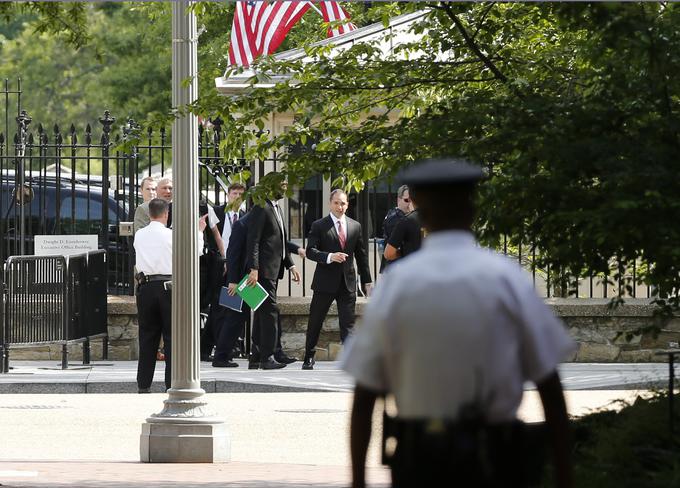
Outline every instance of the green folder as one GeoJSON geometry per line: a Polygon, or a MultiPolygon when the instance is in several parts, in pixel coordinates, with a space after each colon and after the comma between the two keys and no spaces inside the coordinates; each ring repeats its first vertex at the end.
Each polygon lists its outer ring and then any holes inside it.
{"type": "Polygon", "coordinates": [[[236,292],[249,306],[253,311],[257,310],[268,297],[268,294],[261,284],[257,283],[254,287],[249,286],[246,284],[248,277],[247,273],[237,286],[236,292]]]}

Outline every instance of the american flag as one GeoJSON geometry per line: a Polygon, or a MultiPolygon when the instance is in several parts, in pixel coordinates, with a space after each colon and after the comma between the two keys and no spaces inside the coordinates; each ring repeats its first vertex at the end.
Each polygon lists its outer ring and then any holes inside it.
{"type": "Polygon", "coordinates": [[[249,67],[260,54],[272,54],[281,44],[292,27],[312,5],[306,0],[294,1],[257,2],[253,1],[237,1],[232,26],[229,54],[229,65],[249,67]]]}
{"type": "MultiPolygon", "coordinates": [[[[325,22],[346,21],[350,18],[349,14],[335,1],[320,1],[319,4],[320,9],[325,22]]],[[[356,29],[355,25],[349,22],[346,22],[333,28],[328,28],[328,37],[333,37],[347,33],[356,29]]]]}
{"type": "Polygon", "coordinates": [[[229,50],[229,66],[250,66],[257,55],[257,50],[251,28],[251,11],[254,7],[254,2],[248,2],[240,1],[236,3],[231,32],[231,40],[229,50]]]}

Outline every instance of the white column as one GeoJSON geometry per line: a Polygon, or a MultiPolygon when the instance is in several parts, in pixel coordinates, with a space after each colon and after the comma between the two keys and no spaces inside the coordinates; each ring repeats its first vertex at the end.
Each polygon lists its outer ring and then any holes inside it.
{"type": "MultiPolygon", "coordinates": [[[[230,456],[230,442],[224,421],[209,410],[205,393],[200,384],[199,319],[198,210],[198,131],[196,115],[187,115],[176,119],[173,124],[172,153],[174,184],[173,213],[173,278],[172,301],[172,383],[162,411],[149,417],[143,425],[140,446],[140,457],[142,462],[226,462],[230,456]]],[[[173,2],[172,21],[172,107],[181,107],[196,100],[198,94],[197,73],[197,32],[195,15],[187,9],[191,2],[185,0],[173,2]]]]}

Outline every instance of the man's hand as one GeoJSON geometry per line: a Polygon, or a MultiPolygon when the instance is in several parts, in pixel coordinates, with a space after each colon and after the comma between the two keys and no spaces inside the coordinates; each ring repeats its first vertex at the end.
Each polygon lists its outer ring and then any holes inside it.
{"type": "Polygon", "coordinates": [[[365,283],[364,286],[365,292],[365,296],[368,297],[369,297],[372,293],[373,288],[372,283],[365,283]]]}
{"type": "Polygon", "coordinates": [[[258,281],[258,270],[256,269],[251,269],[247,281],[247,285],[252,287],[256,286],[256,285],[258,281]]]}
{"type": "Polygon", "coordinates": [[[230,296],[232,296],[236,295],[236,291],[238,284],[236,283],[229,283],[228,286],[228,291],[227,291],[230,296]]]}
{"type": "Polygon", "coordinates": [[[348,256],[348,254],[340,252],[336,252],[331,254],[331,262],[341,263],[345,262],[348,256]]]}
{"type": "Polygon", "coordinates": [[[289,270],[292,276],[292,281],[296,283],[300,283],[301,279],[300,274],[296,268],[295,266],[294,266],[289,269],[289,270]]]}
{"type": "Polygon", "coordinates": [[[203,215],[205,216],[200,217],[198,223],[200,233],[201,232],[203,232],[207,226],[207,222],[208,214],[203,215]]]}
{"type": "Polygon", "coordinates": [[[297,253],[301,258],[305,259],[306,257],[306,249],[301,247],[299,249],[298,247],[297,253]]]}

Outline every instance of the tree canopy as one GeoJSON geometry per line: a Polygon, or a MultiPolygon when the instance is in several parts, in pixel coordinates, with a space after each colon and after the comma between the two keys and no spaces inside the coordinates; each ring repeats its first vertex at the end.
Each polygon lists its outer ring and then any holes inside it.
{"type": "MultiPolygon", "coordinates": [[[[400,167],[422,157],[449,155],[464,156],[487,167],[491,177],[480,187],[478,233],[485,243],[495,245],[505,235],[514,243],[533,243],[540,252],[541,262],[563,276],[582,274],[585,269],[615,277],[617,270],[636,259],[645,262],[644,277],[663,296],[677,296],[680,272],[680,230],[673,222],[680,206],[678,113],[680,46],[680,6],[673,3],[448,3],[444,2],[348,4],[353,23],[362,26],[423,9],[428,12],[414,25],[411,39],[386,56],[376,43],[358,43],[340,53],[313,43],[326,37],[321,18],[311,12],[295,27],[281,49],[303,47],[308,59],[279,61],[272,57],[261,59],[253,83],[267,80],[272,73],[287,73],[291,79],[271,89],[255,88],[238,97],[219,96],[213,81],[225,71],[233,3],[198,2],[194,7],[199,19],[199,82],[201,98],[191,109],[207,118],[222,117],[227,134],[222,143],[226,162],[239,155],[245,145],[248,158],[266,157],[275,150],[286,163],[284,171],[265,178],[253,194],[258,199],[286,176],[295,185],[314,175],[342,175],[337,183],[358,190],[369,180],[394,175],[400,167]],[[257,131],[272,112],[294,113],[296,122],[289,132],[275,136],[257,131]]],[[[117,116],[158,121],[153,114],[167,115],[170,107],[171,8],[169,3],[30,3],[0,3],[0,16],[9,21],[2,29],[3,77],[24,76],[27,108],[38,122],[93,120],[107,107],[117,116]]]]}
{"type": "MultiPolygon", "coordinates": [[[[678,107],[680,55],[680,7],[674,3],[598,4],[497,3],[434,4],[387,4],[356,12],[355,21],[360,24],[427,7],[429,13],[413,27],[414,40],[396,47],[393,54],[385,56],[377,44],[357,43],[351,48],[331,55],[331,48],[304,44],[308,60],[278,61],[271,58],[260,61],[254,83],[265,80],[273,73],[287,73],[292,78],[272,89],[253,89],[242,96],[227,98],[206,92],[194,110],[208,116],[221,116],[230,132],[224,142],[226,153],[248,146],[248,157],[263,157],[276,149],[286,161],[285,175],[296,184],[315,174],[341,174],[343,184],[359,190],[367,180],[394,173],[403,165],[428,156],[459,155],[487,166],[491,177],[481,186],[478,232],[486,243],[495,244],[504,234],[516,242],[535,243],[543,263],[564,274],[581,275],[586,268],[610,276],[637,258],[647,262],[646,277],[664,296],[677,295],[680,273],[680,228],[673,223],[680,206],[678,107]],[[262,127],[270,112],[293,112],[297,121],[291,131],[275,137],[247,129],[262,127]],[[288,147],[303,147],[307,150],[285,152],[288,147]]],[[[283,175],[273,175],[261,186],[274,185],[283,175]]]]}

